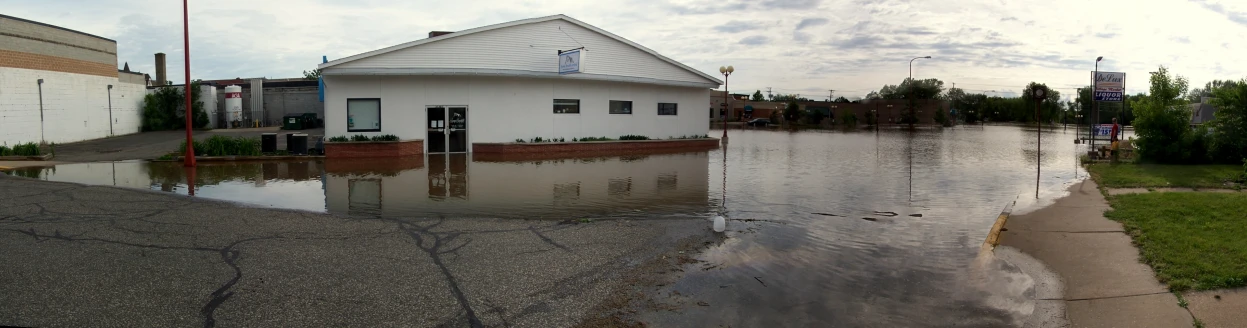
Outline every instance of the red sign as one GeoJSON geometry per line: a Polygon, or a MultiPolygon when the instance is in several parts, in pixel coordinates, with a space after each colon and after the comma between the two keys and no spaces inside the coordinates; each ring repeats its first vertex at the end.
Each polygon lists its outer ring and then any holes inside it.
{"type": "Polygon", "coordinates": [[[225,98],[242,98],[242,93],[238,92],[240,93],[226,93],[225,98]]]}

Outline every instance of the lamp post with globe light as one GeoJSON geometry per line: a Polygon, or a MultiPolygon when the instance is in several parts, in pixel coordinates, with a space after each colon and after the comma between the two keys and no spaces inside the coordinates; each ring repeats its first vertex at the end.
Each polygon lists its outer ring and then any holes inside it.
{"type": "Polygon", "coordinates": [[[734,67],[730,65],[725,67],[721,66],[719,69],[720,73],[724,75],[724,101],[722,105],[724,110],[723,125],[723,132],[721,140],[723,144],[728,144],[727,128],[727,118],[730,114],[728,106],[729,97],[728,90],[728,78],[734,71],[734,67]]]}

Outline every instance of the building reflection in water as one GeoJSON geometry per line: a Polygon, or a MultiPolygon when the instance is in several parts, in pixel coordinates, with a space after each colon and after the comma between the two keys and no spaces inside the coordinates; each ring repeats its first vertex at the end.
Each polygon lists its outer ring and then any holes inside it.
{"type": "Polygon", "coordinates": [[[695,152],[584,158],[498,161],[473,159],[469,154],[432,155],[404,160],[384,159],[272,162],[201,162],[193,175],[178,163],[134,161],[130,162],[67,164],[51,168],[24,169],[16,174],[49,180],[120,186],[189,194],[188,185],[194,185],[194,196],[232,201],[267,207],[322,211],[355,216],[426,217],[468,217],[554,219],[607,217],[651,217],[669,215],[700,216],[713,210],[708,195],[708,154],[705,150],[695,152]]]}
{"type": "Polygon", "coordinates": [[[708,154],[703,152],[643,156],[540,160],[517,162],[494,162],[474,161],[466,154],[428,155],[426,168],[399,171],[389,175],[357,174],[347,171],[329,171],[326,182],[327,208],[331,212],[353,215],[378,215],[362,209],[379,210],[379,215],[400,217],[483,217],[549,219],[581,218],[585,217],[698,214],[708,211],[708,154]]]}

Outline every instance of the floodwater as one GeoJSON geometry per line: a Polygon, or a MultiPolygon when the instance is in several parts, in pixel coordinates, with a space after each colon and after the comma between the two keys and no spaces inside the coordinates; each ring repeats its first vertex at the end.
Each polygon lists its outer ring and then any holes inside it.
{"type": "Polygon", "coordinates": [[[247,163],[201,163],[192,175],[176,163],[129,162],[68,164],[51,168],[18,170],[17,174],[49,180],[143,188],[269,207],[329,212],[344,215],[422,217],[480,217],[563,220],[585,218],[669,218],[704,219],[720,212],[729,219],[726,241],[701,254],[679,281],[658,292],[679,310],[639,314],[642,319],[656,326],[1010,326],[1036,311],[1024,276],[1006,267],[984,277],[973,268],[984,238],[1000,211],[1016,200],[1018,211],[1043,205],[1036,201],[1036,163],[1043,163],[1037,187],[1041,198],[1054,198],[1083,173],[1078,167],[1075,129],[1044,128],[1042,150],[1037,148],[1035,127],[1011,126],[962,126],[948,129],[861,131],[818,131],[730,130],[728,147],[711,151],[569,159],[494,161],[463,155],[430,155],[418,160],[324,161],[247,163]]]}

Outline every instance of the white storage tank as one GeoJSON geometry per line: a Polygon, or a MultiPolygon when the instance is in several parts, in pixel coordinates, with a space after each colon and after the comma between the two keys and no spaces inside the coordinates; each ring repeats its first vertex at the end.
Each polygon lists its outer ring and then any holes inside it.
{"type": "Polygon", "coordinates": [[[225,94],[225,110],[227,126],[229,128],[235,128],[239,127],[243,124],[242,119],[242,87],[235,85],[231,85],[224,88],[225,94]]]}

